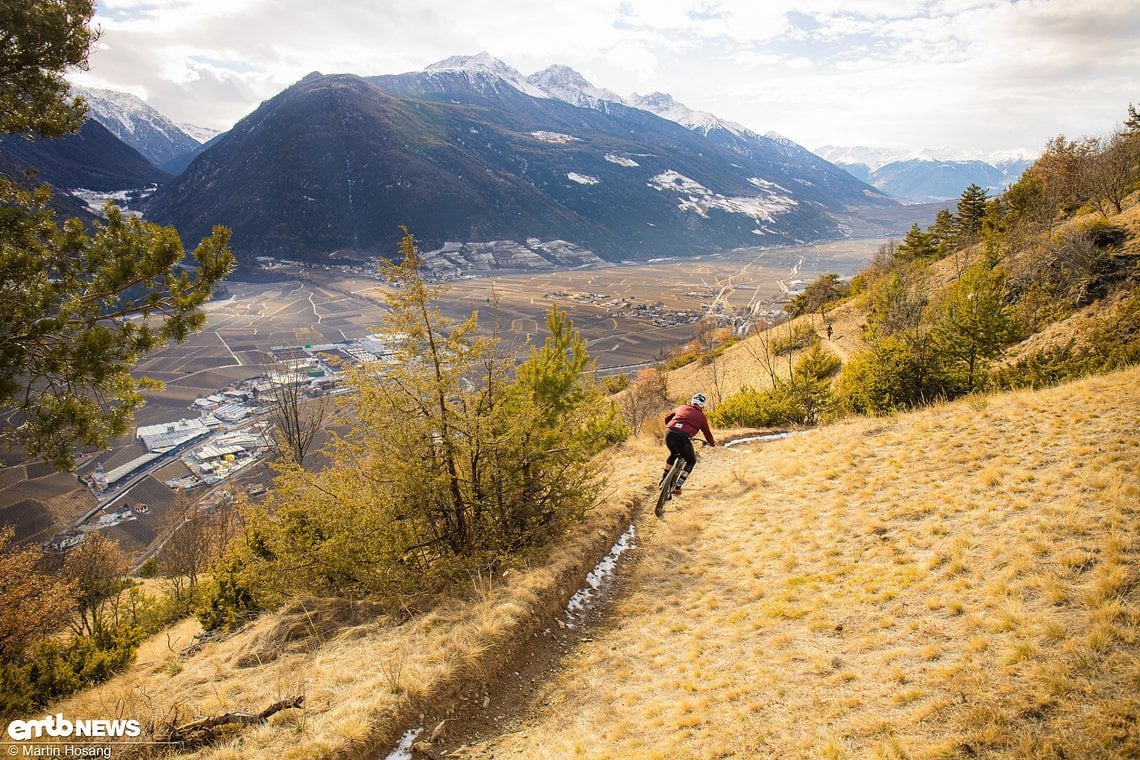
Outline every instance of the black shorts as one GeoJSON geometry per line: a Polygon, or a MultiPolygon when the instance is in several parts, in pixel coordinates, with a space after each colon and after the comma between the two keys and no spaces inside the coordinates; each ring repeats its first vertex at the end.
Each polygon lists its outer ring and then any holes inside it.
{"type": "Polygon", "coordinates": [[[691,436],[679,430],[669,428],[665,435],[665,444],[670,453],[666,463],[667,467],[672,466],[677,456],[681,456],[685,461],[685,471],[691,473],[695,465],[696,457],[691,436]]]}

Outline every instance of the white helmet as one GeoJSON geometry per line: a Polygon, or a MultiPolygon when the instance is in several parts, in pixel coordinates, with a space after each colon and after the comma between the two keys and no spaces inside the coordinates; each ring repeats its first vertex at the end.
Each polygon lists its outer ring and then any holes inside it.
{"type": "Polygon", "coordinates": [[[699,408],[703,408],[707,405],[707,400],[706,396],[702,393],[696,393],[690,401],[691,405],[699,408]]]}

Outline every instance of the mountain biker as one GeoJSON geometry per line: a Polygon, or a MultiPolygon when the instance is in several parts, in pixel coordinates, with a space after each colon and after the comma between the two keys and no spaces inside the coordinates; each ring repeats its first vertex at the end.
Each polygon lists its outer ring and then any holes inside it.
{"type": "Polygon", "coordinates": [[[684,457],[685,467],[674,489],[674,495],[680,495],[683,484],[695,466],[696,459],[692,438],[698,432],[702,432],[709,446],[715,446],[716,442],[711,432],[707,418],[702,410],[707,405],[707,397],[702,393],[698,393],[693,396],[688,404],[683,404],[667,414],[665,420],[667,428],[664,441],[670,453],[665,465],[665,469],[662,475],[662,481],[678,456],[684,457]]]}

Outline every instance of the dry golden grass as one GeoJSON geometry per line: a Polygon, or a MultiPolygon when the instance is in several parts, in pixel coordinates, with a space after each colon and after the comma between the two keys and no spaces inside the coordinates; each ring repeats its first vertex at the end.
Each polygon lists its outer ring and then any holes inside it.
{"type": "Polygon", "coordinates": [[[526,729],[472,749],[470,756],[569,757],[1134,757],[1140,754],[1140,439],[1140,411],[1135,398],[1140,368],[1045,391],[973,399],[888,420],[859,420],[745,450],[718,450],[707,453],[682,499],[683,510],[644,526],[636,560],[608,627],[574,650],[564,671],[543,689],[526,729]]]}
{"type": "MultiPolygon", "coordinates": [[[[707,394],[712,402],[717,403],[748,385],[757,390],[771,387],[771,382],[762,362],[761,337],[752,336],[726,349],[713,364],[694,362],[670,372],[668,383],[670,395],[677,400],[686,399],[698,390],[707,394]]],[[[804,322],[809,323],[820,336],[824,346],[846,362],[850,355],[857,351],[860,344],[860,328],[866,317],[865,309],[850,302],[829,311],[827,322],[822,321],[818,314],[804,315],[774,329],[778,332],[787,331],[804,322]],[[833,337],[829,342],[824,335],[828,321],[833,325],[833,337]]],[[[774,360],[774,368],[779,377],[786,377],[803,351],[793,351],[774,360]]]]}
{"type": "Polygon", "coordinates": [[[50,708],[70,716],[134,718],[157,725],[235,711],[256,712],[285,697],[304,695],[304,709],[280,712],[265,725],[244,730],[228,742],[184,755],[207,758],[306,758],[330,756],[372,757],[392,747],[400,734],[416,722],[421,711],[451,702],[463,688],[483,688],[536,630],[541,631],[628,525],[651,477],[644,469],[649,449],[645,442],[633,442],[614,460],[612,486],[601,504],[557,548],[534,560],[531,567],[499,577],[475,577],[465,598],[443,602],[430,613],[399,620],[379,614],[367,604],[335,600],[299,600],[278,614],[264,616],[246,631],[186,653],[200,629],[195,621],[186,621],[144,643],[134,666],[126,673],[50,708]]]}

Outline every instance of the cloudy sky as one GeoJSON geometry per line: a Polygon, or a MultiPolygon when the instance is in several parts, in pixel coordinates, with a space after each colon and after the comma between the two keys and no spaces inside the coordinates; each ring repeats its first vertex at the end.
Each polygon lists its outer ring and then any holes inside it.
{"type": "Polygon", "coordinates": [[[666,91],[691,108],[708,111],[762,133],[774,130],[808,147],[866,145],[904,149],[947,147],[974,151],[1039,150],[1050,136],[1106,134],[1123,120],[1129,102],[1140,103],[1140,0],[565,0],[322,0],[98,0],[96,23],[103,31],[87,70],[72,77],[77,83],[132,92],[174,120],[223,130],[308,72],[386,74],[418,70],[443,58],[487,51],[527,75],[557,62],[575,68],[594,84],[623,94],[666,91]]]}

